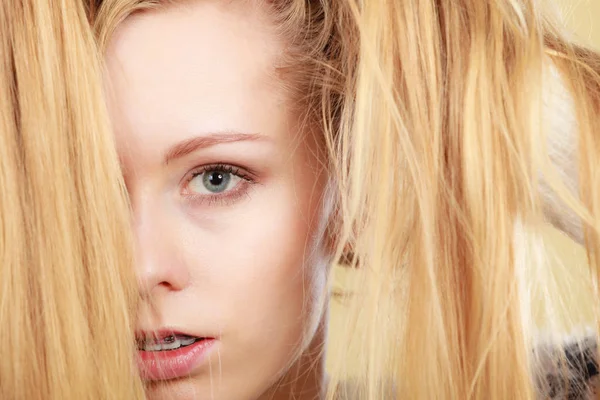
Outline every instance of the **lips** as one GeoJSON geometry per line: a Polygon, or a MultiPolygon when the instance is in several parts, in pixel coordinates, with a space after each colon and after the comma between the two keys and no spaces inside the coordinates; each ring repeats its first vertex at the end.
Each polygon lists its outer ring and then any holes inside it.
{"type": "Polygon", "coordinates": [[[142,379],[149,381],[166,380],[175,379],[190,376],[206,359],[209,352],[217,342],[215,338],[192,336],[186,333],[167,331],[158,331],[156,332],[139,332],[136,336],[138,351],[137,363],[142,379]]]}

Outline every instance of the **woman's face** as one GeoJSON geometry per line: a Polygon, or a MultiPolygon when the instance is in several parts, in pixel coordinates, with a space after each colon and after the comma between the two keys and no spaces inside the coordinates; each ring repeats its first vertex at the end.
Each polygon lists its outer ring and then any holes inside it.
{"type": "Polygon", "coordinates": [[[319,245],[323,222],[322,199],[325,179],[318,156],[316,140],[300,129],[301,122],[293,111],[295,105],[275,69],[285,45],[274,32],[263,10],[249,2],[199,1],[136,15],[127,19],[116,32],[107,54],[109,106],[114,123],[118,147],[134,212],[139,280],[144,300],[138,324],[141,370],[148,383],[148,398],[245,400],[259,397],[285,372],[303,340],[315,333],[315,299],[323,288],[326,270],[319,245]]]}

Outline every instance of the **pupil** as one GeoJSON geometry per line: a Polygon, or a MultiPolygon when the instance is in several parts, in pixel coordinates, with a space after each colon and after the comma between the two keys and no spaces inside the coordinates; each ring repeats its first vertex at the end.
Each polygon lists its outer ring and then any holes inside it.
{"type": "Polygon", "coordinates": [[[211,185],[218,186],[222,184],[224,180],[224,177],[222,173],[214,171],[209,176],[209,181],[211,185]]]}

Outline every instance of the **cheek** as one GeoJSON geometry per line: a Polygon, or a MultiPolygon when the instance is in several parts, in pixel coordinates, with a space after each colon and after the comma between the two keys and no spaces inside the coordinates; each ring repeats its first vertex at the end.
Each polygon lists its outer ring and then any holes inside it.
{"type": "Polygon", "coordinates": [[[309,261],[307,257],[310,252],[310,240],[312,229],[306,214],[309,210],[290,196],[285,192],[272,195],[260,201],[255,200],[255,208],[239,219],[235,226],[236,239],[232,240],[231,255],[236,265],[230,265],[239,274],[232,283],[239,285],[240,293],[245,293],[247,301],[253,298],[262,303],[271,302],[272,304],[262,304],[266,308],[297,308],[302,306],[303,288],[306,283],[305,264],[309,261]]]}
{"type": "Polygon", "coordinates": [[[233,208],[220,218],[215,217],[210,223],[213,227],[210,233],[203,233],[201,243],[197,241],[195,248],[202,248],[201,266],[196,260],[190,269],[201,292],[211,294],[210,298],[217,305],[225,330],[228,325],[244,330],[246,337],[253,331],[280,331],[284,329],[301,330],[303,318],[298,318],[305,309],[306,301],[312,287],[313,268],[322,267],[315,262],[313,244],[318,221],[317,201],[311,201],[313,193],[304,197],[298,195],[298,187],[289,187],[279,185],[272,187],[261,187],[238,207],[233,208]]]}

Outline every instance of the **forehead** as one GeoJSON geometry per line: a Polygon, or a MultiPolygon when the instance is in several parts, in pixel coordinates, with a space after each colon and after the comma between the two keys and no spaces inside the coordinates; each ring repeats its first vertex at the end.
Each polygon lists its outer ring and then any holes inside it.
{"type": "Polygon", "coordinates": [[[284,100],[276,68],[283,49],[261,8],[248,2],[195,1],[135,15],[124,21],[114,35],[107,53],[109,104],[120,128],[126,123],[137,131],[161,132],[177,130],[204,131],[220,131],[226,129],[245,131],[261,131],[273,116],[269,114],[280,107],[284,100]]]}

